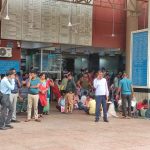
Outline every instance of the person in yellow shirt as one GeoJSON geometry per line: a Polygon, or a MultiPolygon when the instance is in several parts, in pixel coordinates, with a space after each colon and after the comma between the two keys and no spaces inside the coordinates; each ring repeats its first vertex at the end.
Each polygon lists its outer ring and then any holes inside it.
{"type": "Polygon", "coordinates": [[[87,97],[86,102],[87,102],[85,107],[84,105],[84,110],[87,114],[94,115],[95,114],[96,106],[96,102],[92,97],[88,96],[87,97]]]}

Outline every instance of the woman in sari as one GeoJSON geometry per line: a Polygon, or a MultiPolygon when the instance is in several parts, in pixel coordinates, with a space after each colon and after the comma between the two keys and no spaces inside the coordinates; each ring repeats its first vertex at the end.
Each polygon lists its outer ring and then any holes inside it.
{"type": "Polygon", "coordinates": [[[39,100],[38,109],[39,117],[42,117],[44,105],[45,107],[47,104],[47,93],[49,86],[46,80],[46,77],[44,73],[42,73],[40,74],[40,78],[39,93],[39,100]]]}

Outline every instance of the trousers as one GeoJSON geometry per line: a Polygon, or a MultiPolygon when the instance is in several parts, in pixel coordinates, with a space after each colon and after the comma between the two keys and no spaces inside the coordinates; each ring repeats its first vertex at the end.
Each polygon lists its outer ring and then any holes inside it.
{"type": "Polygon", "coordinates": [[[39,95],[38,94],[36,95],[28,94],[28,106],[27,115],[28,113],[27,118],[30,119],[31,119],[32,105],[34,109],[34,115],[35,119],[38,119],[38,107],[39,95]]]}
{"type": "Polygon", "coordinates": [[[96,119],[99,119],[100,115],[101,115],[100,110],[101,105],[102,103],[103,111],[103,115],[104,119],[107,119],[107,109],[106,100],[106,96],[104,95],[100,95],[96,96],[96,114],[95,112],[96,116],[96,119]]]}
{"type": "Polygon", "coordinates": [[[123,94],[121,95],[122,99],[122,112],[123,114],[121,115],[126,116],[127,114],[127,108],[126,104],[128,104],[128,116],[131,116],[131,95],[127,95],[123,94]]]}
{"type": "Polygon", "coordinates": [[[18,93],[11,93],[10,96],[10,101],[12,105],[13,109],[13,111],[12,120],[16,120],[16,109],[18,96],[18,93]]]}
{"type": "Polygon", "coordinates": [[[13,109],[12,105],[10,101],[10,95],[8,94],[3,94],[1,101],[1,105],[0,120],[0,127],[6,127],[4,126],[10,124],[12,117],[13,109]]]}

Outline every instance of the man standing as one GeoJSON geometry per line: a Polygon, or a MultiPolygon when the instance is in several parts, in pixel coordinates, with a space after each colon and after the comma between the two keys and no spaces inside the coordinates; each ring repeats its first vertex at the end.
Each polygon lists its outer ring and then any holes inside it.
{"type": "Polygon", "coordinates": [[[21,87],[21,83],[20,83],[18,75],[17,76],[16,71],[17,70],[13,69],[12,70],[14,73],[15,75],[16,73],[15,77],[15,86],[14,90],[11,91],[10,97],[10,101],[12,104],[13,109],[13,113],[11,122],[18,123],[16,122],[21,122],[17,120],[16,117],[16,108],[18,96],[19,88],[21,87]]]}
{"type": "Polygon", "coordinates": [[[10,101],[10,98],[11,90],[14,90],[15,84],[14,80],[15,76],[14,72],[11,70],[9,70],[5,77],[1,80],[1,88],[0,88],[1,90],[0,91],[2,95],[1,104],[0,122],[0,130],[5,130],[9,128],[13,128],[14,127],[10,125],[10,124],[12,117],[13,109],[12,105],[10,101]]]}
{"type": "Polygon", "coordinates": [[[28,101],[28,105],[27,118],[26,122],[30,121],[31,119],[32,105],[34,108],[34,115],[35,121],[40,122],[40,120],[38,118],[38,109],[39,93],[39,89],[40,79],[38,78],[35,70],[32,70],[29,75],[29,80],[27,84],[28,89],[29,87],[28,101]]]}
{"type": "Polygon", "coordinates": [[[89,91],[92,86],[90,81],[88,77],[88,74],[87,73],[83,75],[84,76],[80,78],[77,84],[78,84],[78,85],[81,89],[81,97],[83,94],[85,90],[88,94],[89,92],[89,91]]]}
{"type": "Polygon", "coordinates": [[[108,122],[107,115],[107,109],[106,102],[108,98],[109,94],[107,83],[106,79],[102,77],[104,76],[103,75],[102,71],[99,71],[97,77],[98,78],[95,78],[93,83],[94,85],[95,90],[96,102],[96,115],[95,122],[98,122],[99,121],[100,111],[100,107],[102,103],[103,111],[103,115],[104,113],[103,118],[104,122],[108,122]]]}
{"type": "Polygon", "coordinates": [[[119,82],[118,95],[121,91],[122,105],[122,114],[123,118],[128,118],[127,115],[126,110],[127,112],[126,102],[128,102],[128,116],[131,117],[131,100],[133,92],[133,89],[131,80],[128,79],[128,76],[125,72],[123,75],[123,79],[119,81],[121,82],[119,82]]]}

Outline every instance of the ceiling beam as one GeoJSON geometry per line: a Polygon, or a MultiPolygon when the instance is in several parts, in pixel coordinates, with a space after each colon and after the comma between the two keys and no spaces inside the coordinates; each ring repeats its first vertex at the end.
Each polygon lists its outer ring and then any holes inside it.
{"type": "MultiPolygon", "coordinates": [[[[73,1],[67,0],[56,0],[58,1],[65,2],[69,3],[67,2],[71,3],[70,2],[72,3],[86,5],[93,6],[97,7],[108,8],[112,9],[113,8],[117,10],[125,11],[129,11],[133,13],[134,12],[135,13],[139,13],[136,8],[136,7],[133,2],[134,1],[130,0],[130,2],[133,6],[134,10],[132,9],[123,8],[119,7],[119,5],[114,3],[114,0],[113,1],[112,3],[111,0],[107,0],[107,2],[103,2],[104,3],[108,3],[112,6],[102,5],[102,2],[103,1],[99,0],[99,3],[92,3],[94,4],[90,3],[92,1],[90,0],[71,0],[73,1]]],[[[148,0],[135,0],[138,2],[143,2],[148,3],[148,0]]]]}

